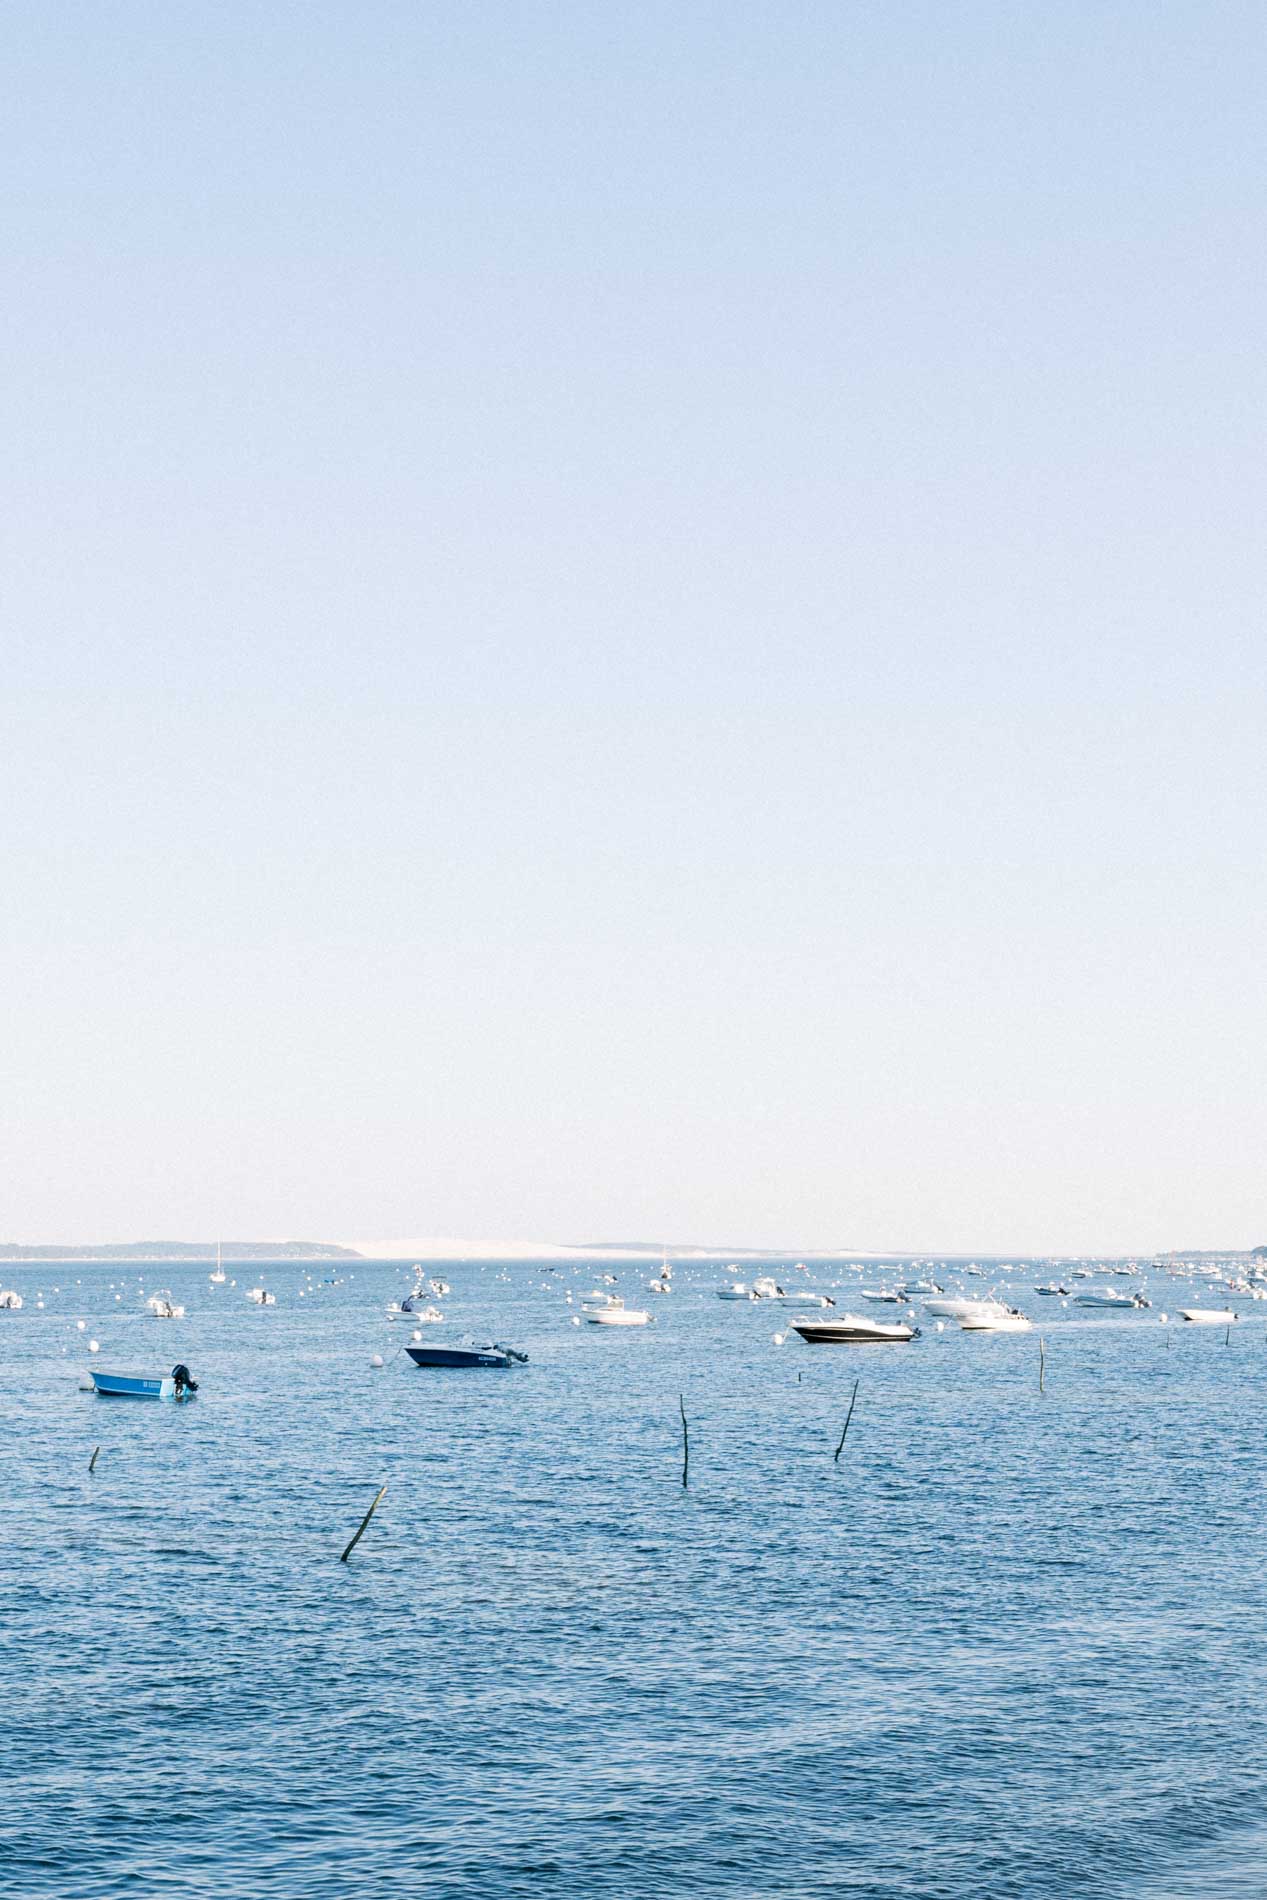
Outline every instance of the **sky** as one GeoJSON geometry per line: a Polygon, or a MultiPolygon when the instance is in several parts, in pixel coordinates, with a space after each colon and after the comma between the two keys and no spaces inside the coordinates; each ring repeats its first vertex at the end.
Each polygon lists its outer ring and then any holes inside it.
{"type": "Polygon", "coordinates": [[[360,4],[45,4],[0,25],[3,462],[0,466],[0,1239],[418,1234],[951,1251],[1128,1251],[1267,1242],[1263,1148],[1266,745],[1263,218],[1267,19],[1251,4],[803,4],[360,4]]]}

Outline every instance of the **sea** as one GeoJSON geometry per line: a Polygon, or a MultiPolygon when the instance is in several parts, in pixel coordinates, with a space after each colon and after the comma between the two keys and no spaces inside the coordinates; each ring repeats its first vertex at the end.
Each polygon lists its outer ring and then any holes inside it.
{"type": "MultiPolygon", "coordinates": [[[[807,1347],[777,1306],[718,1301],[722,1262],[678,1261],[668,1297],[644,1293],[658,1260],[426,1263],[449,1284],[434,1337],[496,1337],[529,1354],[512,1370],[419,1371],[384,1306],[410,1289],[410,1262],[225,1262],[231,1284],[211,1286],[206,1262],[0,1266],[24,1308],[0,1314],[0,1892],[14,1897],[341,1900],[400,1893],[446,1900],[678,1896],[984,1900],[1238,1900],[1267,1893],[1267,1566],[1263,1535],[1267,1309],[1247,1303],[1229,1331],[1176,1323],[1193,1290],[1154,1275],[1147,1310],[1087,1312],[1032,1294],[1051,1267],[1013,1261],[963,1285],[1001,1284],[1037,1322],[1032,1334],[971,1335],[927,1321],[909,1346],[807,1347]],[[103,1400],[79,1385],[88,1367],[168,1371],[179,1360],[200,1384],[188,1406],[103,1400]],[[596,1284],[655,1311],[645,1330],[577,1325],[580,1297],[596,1284]],[[145,1316],[143,1297],[162,1287],[189,1310],[170,1323],[145,1316]],[[347,1562],[340,1557],[382,1485],[383,1498],[347,1562]],[[261,1283],[277,1301],[260,1309],[244,1296],[261,1283]]],[[[852,1305],[859,1287],[902,1275],[833,1261],[796,1276],[852,1305]]],[[[739,1263],[739,1278],[797,1271],[782,1258],[739,1263]]]]}

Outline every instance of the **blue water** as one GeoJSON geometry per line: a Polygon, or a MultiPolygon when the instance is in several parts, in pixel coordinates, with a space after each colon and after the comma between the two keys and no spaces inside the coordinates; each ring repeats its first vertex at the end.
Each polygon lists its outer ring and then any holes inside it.
{"type": "MultiPolygon", "coordinates": [[[[407,1284],[401,1266],[264,1268],[279,1305],[259,1312],[241,1297],[258,1276],[234,1264],[237,1288],[209,1288],[204,1267],[5,1267],[28,1307],[0,1318],[3,1573],[0,1582],[0,1886],[16,1894],[90,1900],[154,1889],[168,1896],[535,1896],[1021,1896],[1246,1897],[1267,1889],[1267,1581],[1260,1538],[1267,1331],[1250,1306],[1234,1334],[1157,1324],[1181,1299],[1162,1282],[1153,1312],[1077,1316],[1030,1298],[1047,1344],[1046,1394],[1038,1394],[1038,1337],[927,1332],[909,1348],[776,1346],[777,1310],[715,1301],[716,1267],[680,1267],[647,1332],[573,1327],[563,1289],[586,1290],[593,1274],[454,1263],[444,1331],[490,1330],[528,1349],[531,1364],[512,1372],[426,1373],[390,1355],[408,1334],[381,1311],[407,1284]],[[95,1335],[100,1366],[190,1365],[203,1390],[188,1408],[103,1401],[77,1389],[95,1335]],[[139,1317],[137,1274],[189,1304],[188,1320],[166,1324],[139,1317]],[[338,1555],[382,1482],[388,1494],[348,1565],[338,1555]],[[691,1424],[690,1489],[681,1488],[680,1392],[691,1424]],[[859,1402],[840,1463],[832,1459],[855,1377],[859,1402]]],[[[620,1289],[632,1294],[649,1270],[624,1268],[620,1289]]]]}

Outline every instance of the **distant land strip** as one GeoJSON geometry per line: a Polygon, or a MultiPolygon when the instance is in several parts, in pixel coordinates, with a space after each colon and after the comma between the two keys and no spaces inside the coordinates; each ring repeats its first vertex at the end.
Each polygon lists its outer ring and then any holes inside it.
{"type": "Polygon", "coordinates": [[[360,1257],[353,1249],[330,1243],[299,1241],[267,1242],[216,1242],[155,1241],[112,1244],[30,1246],[20,1243],[0,1243],[0,1259],[7,1261],[106,1261],[214,1259],[218,1251],[224,1260],[262,1261],[276,1259],[356,1259],[360,1257]]]}

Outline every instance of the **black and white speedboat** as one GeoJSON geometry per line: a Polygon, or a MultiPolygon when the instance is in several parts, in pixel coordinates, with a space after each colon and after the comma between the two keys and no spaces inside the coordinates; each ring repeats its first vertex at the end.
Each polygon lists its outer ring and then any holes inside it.
{"type": "Polygon", "coordinates": [[[792,1320],[791,1327],[809,1344],[827,1344],[906,1343],[919,1336],[919,1329],[904,1323],[885,1323],[848,1313],[835,1317],[803,1317],[792,1320]]]}
{"type": "Polygon", "coordinates": [[[516,1364],[526,1364],[529,1355],[499,1342],[480,1343],[470,1339],[464,1339],[453,1345],[420,1343],[406,1345],[404,1351],[416,1366],[435,1369],[482,1367],[506,1369],[516,1364]]]}

